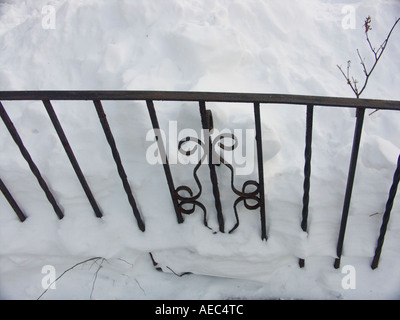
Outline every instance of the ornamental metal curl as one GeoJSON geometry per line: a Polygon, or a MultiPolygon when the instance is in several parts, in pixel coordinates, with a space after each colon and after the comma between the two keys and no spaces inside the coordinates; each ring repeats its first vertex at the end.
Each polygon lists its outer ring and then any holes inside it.
{"type": "MultiPolygon", "coordinates": [[[[178,202],[178,209],[180,213],[189,215],[195,212],[196,205],[202,209],[204,218],[203,217],[203,222],[205,226],[209,228],[207,221],[207,212],[206,208],[202,203],[197,200],[201,195],[202,191],[202,186],[197,174],[197,172],[208,153],[204,152],[203,155],[196,165],[193,172],[193,176],[195,180],[198,187],[198,191],[195,195],[193,191],[189,186],[182,185],[176,188],[175,191],[178,202]],[[189,204],[193,205],[189,209],[184,207],[184,206],[189,204]],[[183,192],[189,194],[187,195],[181,194],[183,192]]],[[[203,142],[199,139],[192,137],[187,137],[178,142],[178,152],[187,156],[192,155],[197,149],[197,145],[206,150],[203,142]],[[190,141],[194,142],[196,143],[192,149],[187,150],[183,150],[183,145],[190,141]]]]}
{"type": "Polygon", "coordinates": [[[260,198],[258,195],[260,191],[259,184],[256,180],[248,180],[244,182],[242,186],[241,191],[236,188],[234,183],[235,171],[233,167],[230,163],[226,161],[224,157],[218,155],[215,149],[217,146],[223,150],[232,151],[237,148],[238,144],[237,138],[234,134],[230,133],[223,133],[215,137],[213,141],[213,148],[214,156],[218,156],[219,163],[223,164],[230,170],[231,176],[231,189],[238,197],[235,201],[233,206],[236,220],[234,227],[228,232],[231,233],[238,228],[239,224],[239,218],[237,210],[237,207],[240,202],[243,202],[245,207],[249,210],[255,210],[260,208],[260,198]],[[226,138],[232,139],[233,144],[229,146],[222,142],[226,138]],[[250,186],[254,186],[256,190],[250,191],[245,191],[250,186]],[[256,203],[253,204],[249,203],[252,201],[256,203]]]}
{"type": "MultiPolygon", "coordinates": [[[[240,188],[235,187],[235,168],[224,157],[217,152],[218,148],[225,151],[234,151],[238,146],[238,139],[233,133],[221,133],[212,139],[210,134],[209,142],[211,145],[211,149],[200,139],[189,136],[179,141],[178,146],[178,152],[189,157],[201,148],[203,152],[193,171],[193,176],[199,191],[195,192],[188,186],[182,185],[175,189],[177,200],[178,198],[178,207],[181,214],[191,214],[195,212],[196,205],[203,210],[204,216],[204,225],[208,227],[207,220],[207,212],[205,206],[198,200],[202,193],[202,186],[199,178],[197,172],[208,156],[208,161],[211,161],[213,165],[218,165],[223,164],[230,170],[230,185],[232,190],[238,197],[234,202],[233,206],[236,222],[232,229],[229,230],[229,234],[239,227],[239,217],[237,208],[241,201],[248,210],[255,210],[260,208],[260,199],[259,195],[260,191],[259,184],[256,180],[246,180],[240,188]],[[190,142],[195,143],[190,149],[184,149],[184,145],[190,142]],[[231,140],[231,143],[226,142],[227,138],[231,140]],[[250,187],[254,190],[249,190],[250,187]],[[192,205],[189,207],[186,205],[192,205]]],[[[208,122],[212,124],[212,115],[210,110],[207,110],[208,122]]],[[[212,130],[212,125],[209,126],[212,130]]]]}

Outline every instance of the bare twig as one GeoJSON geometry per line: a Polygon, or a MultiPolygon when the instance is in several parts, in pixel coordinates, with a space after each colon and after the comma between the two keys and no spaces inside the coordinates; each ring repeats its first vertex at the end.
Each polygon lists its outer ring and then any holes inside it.
{"type": "MultiPolygon", "coordinates": [[[[98,274],[98,273],[102,267],[102,264],[105,260],[105,258],[102,258],[102,261],[101,261],[99,266],[95,273],[93,282],[92,283],[92,287],[90,295],[90,299],[92,299],[92,296],[94,289],[98,274]]],[[[97,263],[97,260],[96,261],[97,263]]]]}
{"type": "Polygon", "coordinates": [[[342,69],[342,67],[338,65],[337,66],[347,81],[347,83],[351,88],[353,92],[357,95],[358,94],[357,90],[353,87],[352,81],[351,83],[349,76],[350,62],[351,62],[349,59],[347,69],[347,76],[342,69]]]}
{"type": "MultiPolygon", "coordinates": [[[[146,293],[142,286],[141,286],[139,282],[135,277],[134,279],[135,281],[140,289],[141,289],[145,296],[146,296],[146,293]]],[[[131,263],[124,259],[120,258],[117,259],[120,260],[126,263],[127,264],[131,265],[132,268],[135,265],[131,263]]],[[[130,280],[130,277],[128,275],[124,274],[123,275],[129,278],[130,280]]],[[[150,254],[151,256],[151,253],[150,254]]]]}
{"type": "Polygon", "coordinates": [[[146,292],[145,291],[142,287],[137,279],[135,277],[134,281],[135,280],[137,284],[144,294],[146,297],[146,292]]]}
{"type": "Polygon", "coordinates": [[[380,212],[375,212],[377,213],[370,214],[369,217],[370,217],[381,214],[380,212]]]}
{"type": "Polygon", "coordinates": [[[379,112],[379,109],[375,109],[375,110],[369,113],[369,117],[370,116],[377,112],[378,110],[379,112]]]}
{"type": "Polygon", "coordinates": [[[364,23],[366,38],[368,45],[374,56],[374,62],[372,66],[369,71],[365,63],[365,59],[363,59],[358,49],[357,48],[357,53],[361,63],[365,77],[364,82],[360,90],[357,86],[358,81],[353,77],[351,82],[350,77],[350,71],[349,73],[350,65],[350,59],[348,62],[347,71],[347,75],[343,70],[341,66],[337,65],[337,66],[346,80],[348,85],[350,86],[352,90],[355,94],[358,99],[367,87],[368,81],[378,62],[387,46],[390,37],[394,29],[400,20],[400,18],[396,19],[387,36],[378,49],[375,49],[370,40],[369,35],[369,31],[372,30],[371,23],[372,20],[370,16],[368,16],[364,23]]]}
{"type": "Polygon", "coordinates": [[[357,48],[357,53],[359,57],[361,64],[362,65],[365,76],[368,76],[368,72],[365,65],[365,59],[362,58],[358,49],[357,48]]]}
{"type": "Polygon", "coordinates": [[[126,260],[121,258],[118,258],[118,260],[120,260],[126,263],[127,264],[131,265],[132,268],[134,265],[126,260]]]}
{"type": "Polygon", "coordinates": [[[67,269],[51,283],[49,285],[42,293],[37,299],[38,300],[44,295],[53,284],[61,278],[64,274],[80,265],[81,265],[90,261],[96,261],[100,259],[105,259],[101,257],[94,257],[80,262],[67,269]]]}

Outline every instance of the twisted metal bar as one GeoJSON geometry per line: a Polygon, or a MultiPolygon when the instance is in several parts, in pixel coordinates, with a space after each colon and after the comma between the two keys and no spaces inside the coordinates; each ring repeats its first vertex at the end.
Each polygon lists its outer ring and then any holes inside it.
{"type": "Polygon", "coordinates": [[[219,227],[220,232],[224,232],[225,227],[224,226],[224,219],[222,209],[222,204],[220,198],[220,193],[218,183],[218,178],[216,172],[215,165],[213,162],[213,156],[212,143],[211,139],[210,132],[213,128],[213,123],[211,113],[206,111],[206,106],[205,101],[199,101],[199,105],[201,120],[204,136],[206,143],[208,142],[208,163],[210,174],[210,179],[212,184],[212,188],[214,197],[216,210],[217,212],[217,216],[219,227]]]}
{"type": "Polygon", "coordinates": [[[131,206],[138,225],[139,229],[144,232],[145,230],[145,225],[142,219],[130,186],[127,177],[126,173],[124,168],[117,148],[116,143],[111,131],[107,118],[100,100],[93,100],[94,105],[96,110],[104,132],[112,152],[112,155],[116,164],[118,173],[120,177],[129,202],[131,206]]]}
{"type": "Polygon", "coordinates": [[[62,127],[51,103],[49,100],[43,100],[43,103],[57,133],[67,155],[74,170],[89,201],[96,216],[96,217],[100,218],[102,217],[102,213],[94,197],[86,180],[70,145],[62,127]]]}
{"type": "Polygon", "coordinates": [[[168,186],[178,223],[183,223],[184,221],[181,211],[179,207],[176,190],[174,184],[170,167],[164,144],[161,135],[159,134],[160,128],[158,120],[153,101],[151,100],[146,100],[146,103],[151,121],[153,128],[155,132],[157,144],[163,161],[163,167],[168,186]]]}
{"type": "MultiPolygon", "coordinates": [[[[309,195],[310,189],[311,164],[312,150],[312,139],[313,117],[313,113],[314,105],[307,105],[306,124],[306,143],[304,155],[305,159],[304,172],[303,195],[303,203],[302,216],[301,227],[304,232],[308,231],[307,230],[308,220],[309,195]]],[[[299,266],[302,268],[305,264],[305,259],[299,259],[299,266]]]]}
{"type": "Polygon", "coordinates": [[[22,210],[20,208],[15,200],[9,191],[4,183],[0,177],[0,189],[3,194],[10,205],[13,209],[17,216],[21,222],[25,221],[26,217],[22,210]]]}
{"type": "Polygon", "coordinates": [[[340,264],[343,247],[344,240],[351,199],[352,192],[356,169],[359,149],[361,138],[362,131],[365,112],[365,108],[358,108],[356,114],[357,118],[356,122],[351,156],[348,176],[343,208],[338,240],[337,247],[337,257],[335,260],[334,266],[336,269],[340,267],[340,264]]]}
{"type": "Polygon", "coordinates": [[[32,172],[36,178],[40,186],[44,192],[48,200],[52,206],[55,212],[59,219],[62,219],[64,216],[63,212],[49,188],[46,182],[42,176],[38,168],[32,159],[21,138],[13,123],[9,117],[1,102],[0,103],[0,115],[9,132],[16,144],[20,150],[21,154],[24,158],[28,164],[32,172]]]}
{"type": "Polygon", "coordinates": [[[256,134],[257,156],[258,171],[259,189],[260,203],[259,201],[260,212],[261,232],[261,236],[262,240],[267,240],[266,222],[265,205],[265,201],[264,178],[264,165],[263,158],[262,135],[261,124],[260,103],[255,101],[254,106],[254,114],[256,134]]]}
{"type": "Polygon", "coordinates": [[[389,221],[391,212],[398,187],[400,180],[400,156],[399,154],[396,170],[393,177],[393,181],[389,192],[389,196],[386,205],[384,214],[382,219],[382,223],[375,253],[371,266],[372,269],[377,269],[379,261],[384,241],[389,221]]]}

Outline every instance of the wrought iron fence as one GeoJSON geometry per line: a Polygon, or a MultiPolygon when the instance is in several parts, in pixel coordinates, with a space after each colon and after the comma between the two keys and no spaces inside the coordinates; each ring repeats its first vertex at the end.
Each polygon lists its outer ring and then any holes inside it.
{"type": "MultiPolygon", "coordinates": [[[[260,109],[262,105],[275,104],[286,104],[306,106],[306,130],[304,160],[304,174],[301,227],[305,233],[308,229],[308,216],[310,189],[313,122],[314,106],[356,108],[356,121],[351,155],[336,252],[334,267],[339,268],[341,259],[357,163],[365,112],[366,109],[390,110],[400,111],[400,101],[292,95],[268,94],[153,91],[1,91],[0,96],[0,115],[5,125],[60,220],[64,217],[64,213],[29,153],[1,101],[17,100],[42,101],[45,108],[92,208],[96,217],[100,219],[103,215],[80,167],[52,105],[51,100],[81,100],[92,101],[109,145],[122,183],[139,229],[145,232],[145,224],[130,185],[111,129],[102,104],[106,100],[138,100],[145,101],[163,163],[163,167],[170,195],[178,223],[184,223],[183,215],[193,213],[198,206],[204,213],[204,225],[207,226],[207,208],[199,200],[203,189],[196,171],[207,159],[219,229],[220,233],[225,231],[224,217],[221,203],[217,172],[215,166],[223,164],[229,169],[231,178],[231,188],[236,197],[233,206],[237,223],[228,232],[233,232],[239,225],[237,206],[242,202],[247,210],[258,210],[260,219],[260,233],[262,241],[268,239],[265,205],[264,174],[260,109]],[[204,150],[204,154],[195,166],[193,173],[198,189],[196,195],[190,187],[183,185],[176,187],[162,138],[154,101],[193,101],[198,103],[200,119],[204,135],[203,141],[188,137],[178,143],[180,151],[190,155],[190,151],[183,151],[183,145],[191,140],[204,150]],[[221,156],[216,154],[213,145],[228,136],[221,134],[212,142],[210,132],[213,128],[212,112],[206,108],[209,102],[246,103],[253,105],[258,180],[246,180],[238,190],[235,186],[235,167],[221,156]]],[[[378,265],[394,200],[400,179],[400,156],[399,156],[388,197],[376,248],[371,266],[374,270],[378,265]]],[[[6,186],[0,178],[0,189],[22,223],[27,217],[6,186]]],[[[234,135],[228,135],[234,142],[232,146],[227,146],[220,142],[220,147],[231,150],[235,147],[236,139],[234,135]]],[[[305,259],[299,259],[299,266],[304,267],[305,259]]]]}

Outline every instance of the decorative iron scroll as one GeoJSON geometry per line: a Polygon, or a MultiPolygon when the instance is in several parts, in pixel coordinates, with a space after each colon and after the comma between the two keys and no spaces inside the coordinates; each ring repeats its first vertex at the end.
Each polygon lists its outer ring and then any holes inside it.
{"type": "MultiPolygon", "coordinates": [[[[211,169],[223,163],[230,171],[230,183],[232,191],[239,197],[234,202],[233,206],[236,222],[233,228],[229,230],[229,234],[239,227],[239,217],[237,207],[241,201],[248,210],[255,210],[260,208],[260,199],[259,195],[260,191],[259,184],[256,180],[248,180],[244,182],[240,189],[236,188],[234,179],[235,175],[235,169],[225,158],[217,153],[217,148],[226,151],[232,151],[238,147],[238,139],[233,133],[222,133],[214,138],[211,137],[213,126],[212,110],[206,110],[206,129],[208,132],[204,134],[205,143],[199,139],[189,136],[179,141],[178,146],[178,152],[184,155],[189,156],[193,155],[199,148],[203,151],[200,159],[193,170],[193,176],[198,189],[197,194],[189,187],[184,185],[180,186],[175,190],[178,200],[178,206],[181,214],[192,214],[195,210],[196,205],[203,210],[204,216],[204,225],[208,227],[207,218],[207,212],[205,206],[198,200],[202,193],[202,186],[199,178],[197,172],[203,163],[208,159],[208,163],[211,169]],[[182,147],[189,142],[195,143],[192,148],[186,150],[182,147]],[[233,143],[230,145],[224,143],[224,139],[230,139],[233,143]],[[253,186],[254,190],[247,190],[253,186]],[[189,208],[184,206],[191,204],[189,208]]],[[[210,174],[213,187],[218,188],[216,171],[210,170],[210,174]]],[[[220,231],[224,232],[223,216],[218,218],[220,231]]],[[[216,205],[221,202],[218,197],[216,205]]],[[[219,196],[219,191],[217,195],[214,191],[214,196],[219,196]]],[[[221,210],[220,214],[222,214],[222,205],[221,210]]]]}
{"type": "MultiPolygon", "coordinates": [[[[204,225],[208,227],[207,220],[207,214],[206,207],[202,203],[197,200],[201,195],[202,191],[202,186],[198,176],[197,172],[207,155],[205,151],[203,155],[196,165],[193,172],[193,176],[196,182],[198,189],[198,193],[194,194],[191,188],[187,186],[182,185],[175,189],[176,194],[178,201],[178,208],[181,214],[192,214],[195,210],[196,206],[200,207],[203,211],[204,215],[204,225]],[[188,209],[184,207],[188,204],[193,205],[188,209]],[[181,194],[185,191],[188,195],[181,194]]],[[[191,149],[186,151],[182,148],[185,143],[190,141],[194,142],[200,146],[205,150],[204,143],[200,140],[196,138],[191,137],[187,137],[179,142],[178,147],[178,151],[182,154],[188,156],[193,154],[197,149],[196,145],[191,149]]]]}
{"type": "Polygon", "coordinates": [[[238,147],[238,141],[235,135],[230,133],[223,133],[215,137],[212,143],[213,145],[212,149],[214,153],[213,157],[218,156],[218,162],[224,164],[229,170],[231,174],[231,189],[238,197],[234,202],[233,206],[236,220],[235,226],[229,231],[229,233],[233,232],[239,225],[239,218],[238,214],[237,209],[238,204],[243,201],[245,207],[249,210],[257,210],[260,206],[260,199],[258,195],[260,191],[258,182],[254,180],[248,180],[243,183],[241,190],[237,189],[234,182],[235,172],[234,167],[230,163],[226,161],[224,157],[217,154],[215,149],[217,145],[222,150],[232,151],[238,147]],[[234,143],[230,146],[228,146],[221,141],[227,138],[231,139],[234,143]],[[246,191],[250,186],[254,186],[256,190],[250,191],[246,191]]]}

